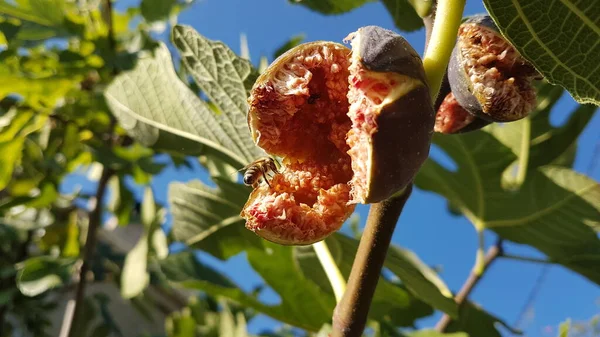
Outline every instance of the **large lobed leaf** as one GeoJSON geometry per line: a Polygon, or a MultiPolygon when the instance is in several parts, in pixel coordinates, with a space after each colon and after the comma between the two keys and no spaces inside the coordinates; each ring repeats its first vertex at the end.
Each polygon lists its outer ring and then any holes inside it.
{"type": "Polygon", "coordinates": [[[551,82],[565,87],[578,102],[600,104],[600,35],[600,0],[562,0],[558,1],[538,0],[521,1],[517,0],[484,0],[484,4],[501,31],[520,53],[525,57],[551,82]]]}
{"type": "MultiPolygon", "coordinates": [[[[241,167],[262,154],[251,140],[248,131],[234,135],[239,129],[239,124],[232,123],[239,120],[240,110],[230,111],[224,109],[220,115],[215,114],[209,105],[194,94],[178,77],[174,69],[169,51],[162,42],[152,55],[141,56],[133,70],[121,73],[111,84],[105,92],[107,103],[119,121],[120,125],[145,146],[191,155],[197,155],[201,153],[209,153],[222,159],[236,167],[241,167]]],[[[233,67],[241,60],[223,59],[216,60],[208,58],[205,61],[219,67],[233,67]]],[[[219,85],[225,85],[223,77],[215,80],[219,85]]]]}
{"type": "Polygon", "coordinates": [[[201,249],[220,259],[226,259],[237,254],[249,246],[258,244],[259,240],[256,235],[245,229],[243,219],[239,216],[242,206],[247,200],[249,192],[245,186],[220,178],[213,178],[217,184],[216,188],[210,187],[200,181],[193,181],[186,183],[170,183],[168,197],[173,217],[172,233],[175,240],[181,241],[192,248],[201,249]]]}
{"type": "MultiPolygon", "coordinates": [[[[333,291],[312,247],[285,247],[264,242],[244,228],[244,222],[239,216],[239,211],[247,198],[248,190],[245,186],[220,178],[213,177],[218,187],[212,188],[196,180],[187,184],[175,183],[170,185],[169,198],[173,213],[173,231],[175,239],[183,241],[194,248],[199,248],[221,259],[226,259],[245,250],[251,265],[280,296],[285,301],[302,302],[302,293],[318,291],[320,297],[328,299],[325,303],[333,302],[333,291]],[[307,284],[308,289],[298,288],[297,284],[307,284]]],[[[423,301],[452,315],[457,315],[456,306],[447,288],[434,272],[410,252],[394,247],[388,255],[386,266],[401,279],[402,286],[382,279],[376,292],[371,313],[374,318],[382,318],[394,311],[394,323],[398,325],[410,325],[416,318],[431,314],[431,309],[423,301]]],[[[242,302],[278,319],[284,316],[280,311],[294,310],[291,303],[274,309],[252,300],[239,289],[233,291],[208,282],[188,283],[183,285],[202,289],[213,294],[219,294],[242,302]]],[[[336,262],[344,275],[348,277],[359,242],[338,233],[326,239],[336,262]]],[[[303,308],[301,312],[312,311],[317,316],[303,317],[299,311],[296,316],[302,321],[285,321],[298,326],[309,325],[314,328],[329,316],[318,314],[334,308],[326,304],[326,309],[303,308]]]]}
{"type": "Polygon", "coordinates": [[[600,223],[600,185],[591,179],[564,167],[554,165],[534,167],[527,172],[527,178],[517,191],[503,188],[502,179],[503,171],[517,159],[513,150],[504,144],[510,143],[506,135],[502,143],[490,133],[490,129],[485,130],[461,135],[435,135],[434,142],[454,160],[458,167],[458,171],[452,172],[431,159],[424,165],[415,183],[421,188],[439,193],[444,196],[476,225],[491,229],[508,240],[533,246],[543,252],[551,259],[583,275],[596,283],[600,283],[600,271],[597,267],[600,260],[600,240],[593,228],[600,223]]]}
{"type": "Polygon", "coordinates": [[[248,109],[247,99],[248,93],[247,87],[252,86],[256,73],[249,61],[239,57],[222,42],[209,40],[202,36],[189,26],[175,25],[172,31],[172,39],[180,54],[183,63],[187,70],[191,74],[199,88],[207,95],[211,102],[218,110],[220,117],[220,123],[226,136],[232,140],[234,145],[231,149],[249,162],[265,153],[254,145],[248,127],[246,114],[248,109]]]}

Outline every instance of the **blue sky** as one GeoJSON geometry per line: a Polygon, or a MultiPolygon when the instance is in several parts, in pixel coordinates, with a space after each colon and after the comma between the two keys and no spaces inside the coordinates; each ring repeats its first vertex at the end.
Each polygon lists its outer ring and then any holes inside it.
{"type": "MultiPolygon", "coordinates": [[[[259,1],[235,0],[198,0],[193,6],[179,16],[178,23],[190,25],[210,39],[223,41],[239,54],[240,49],[240,33],[246,33],[253,63],[257,64],[260,56],[267,55],[270,62],[272,53],[293,35],[305,34],[305,41],[326,40],[341,42],[343,38],[361,26],[376,25],[395,30],[391,17],[380,2],[370,3],[348,14],[336,16],[324,16],[283,0],[259,1]]],[[[474,261],[477,239],[474,229],[465,218],[452,217],[447,213],[445,199],[433,193],[415,190],[407,205],[394,235],[393,242],[416,252],[428,265],[443,266],[441,276],[452,291],[457,291],[469,273],[474,261]]],[[[548,270],[533,307],[534,316],[520,326],[528,336],[556,336],[558,324],[568,317],[578,320],[585,320],[600,312],[600,288],[583,278],[559,266],[552,266],[548,270]]],[[[544,266],[529,263],[500,260],[492,266],[471,296],[472,300],[480,304],[487,310],[512,324],[517,320],[519,313],[544,266]]],[[[591,157],[599,141],[600,114],[596,114],[590,124],[582,135],[575,165],[577,171],[587,173],[591,157]]],[[[205,179],[206,175],[199,169],[194,172],[169,168],[153,180],[153,187],[158,201],[166,203],[167,185],[173,181],[188,181],[194,179],[205,179]]],[[[247,265],[244,255],[233,258],[224,265],[211,261],[246,289],[250,289],[261,280],[247,265]],[[245,273],[252,273],[252,277],[247,277],[245,273]]],[[[575,103],[566,93],[554,111],[552,121],[558,124],[565,120],[575,103]]],[[[424,44],[424,30],[407,34],[402,33],[417,51],[422,51],[424,44]]],[[[514,244],[507,244],[508,252],[534,256],[542,256],[532,249],[514,244]]],[[[274,322],[262,316],[250,325],[250,330],[255,333],[266,327],[273,327],[274,322]]],[[[465,15],[484,12],[484,8],[480,0],[468,0],[465,15]]],[[[432,327],[441,315],[437,314],[419,322],[419,327],[432,327]]],[[[363,225],[368,209],[364,205],[358,208],[363,225]]],[[[600,180],[600,166],[592,172],[593,179],[600,180]]],[[[487,243],[493,243],[495,235],[488,234],[487,243]]],[[[434,150],[432,156],[439,156],[434,150]]],[[[133,1],[126,0],[127,5],[133,1]]]]}

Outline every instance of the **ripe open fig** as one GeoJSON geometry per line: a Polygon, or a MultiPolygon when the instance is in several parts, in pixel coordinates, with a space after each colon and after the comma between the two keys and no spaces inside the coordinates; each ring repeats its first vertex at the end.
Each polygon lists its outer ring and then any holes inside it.
{"type": "Polygon", "coordinates": [[[261,184],[254,189],[240,215],[246,219],[246,227],[267,240],[286,245],[304,245],[320,241],[339,229],[353,211],[356,204],[378,202],[388,198],[408,185],[428,156],[434,120],[434,113],[420,57],[404,39],[391,31],[369,25],[349,35],[353,50],[337,43],[321,41],[301,44],[277,58],[256,81],[249,97],[248,124],[255,143],[269,154],[282,158],[282,168],[270,179],[269,184],[261,184]]]}
{"type": "Polygon", "coordinates": [[[510,122],[524,118],[531,112],[536,103],[536,92],[531,82],[540,76],[534,67],[518,53],[514,47],[503,37],[490,17],[486,15],[477,15],[467,19],[459,28],[457,41],[448,66],[448,77],[452,92],[460,105],[473,115],[492,122],[510,122]]]}

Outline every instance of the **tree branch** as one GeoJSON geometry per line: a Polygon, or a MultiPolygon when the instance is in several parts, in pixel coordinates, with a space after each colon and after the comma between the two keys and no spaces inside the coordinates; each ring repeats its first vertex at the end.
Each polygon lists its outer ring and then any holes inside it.
{"type": "Polygon", "coordinates": [[[347,288],[341,300],[336,307],[333,317],[333,329],[331,337],[360,337],[364,331],[370,306],[380,275],[396,224],[407,200],[412,192],[412,184],[409,184],[401,194],[371,206],[365,229],[359,245],[349,278],[347,288]]]}
{"type": "MultiPolygon", "coordinates": [[[[481,279],[488,268],[498,257],[502,255],[502,241],[500,238],[495,245],[489,248],[484,258],[484,269],[482,273],[478,274],[474,268],[458,293],[455,297],[455,301],[460,308],[481,279]]],[[[435,326],[435,330],[439,332],[444,332],[452,321],[452,318],[448,314],[444,314],[435,326]]]]}
{"type": "Polygon", "coordinates": [[[101,223],[101,219],[103,208],[103,201],[108,182],[114,173],[112,169],[104,166],[102,174],[99,180],[95,196],[96,202],[94,209],[90,212],[89,219],[89,223],[83,256],[83,263],[80,270],[79,277],[79,282],[77,286],[75,298],[75,305],[68,336],[75,337],[75,333],[81,330],[80,324],[82,321],[81,316],[83,312],[83,303],[85,295],[85,289],[87,281],[87,275],[89,271],[92,258],[94,254],[97,240],[97,233],[101,223]]]}

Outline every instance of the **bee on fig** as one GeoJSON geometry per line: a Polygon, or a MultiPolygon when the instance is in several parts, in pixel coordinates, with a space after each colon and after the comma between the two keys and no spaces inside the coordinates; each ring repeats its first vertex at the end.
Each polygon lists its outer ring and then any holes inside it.
{"type": "Polygon", "coordinates": [[[267,177],[270,172],[274,173],[278,173],[278,169],[273,158],[269,157],[264,157],[258,159],[247,165],[238,171],[245,171],[243,178],[244,185],[255,187],[256,188],[262,179],[263,180],[271,187],[267,177]]]}

